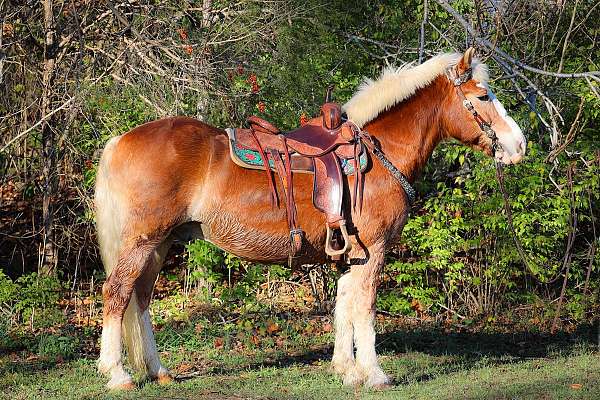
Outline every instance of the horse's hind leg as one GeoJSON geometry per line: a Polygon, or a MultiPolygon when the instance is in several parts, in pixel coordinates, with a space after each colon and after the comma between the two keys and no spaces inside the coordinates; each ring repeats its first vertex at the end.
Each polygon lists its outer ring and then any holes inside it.
{"type": "Polygon", "coordinates": [[[103,315],[103,326],[100,357],[98,365],[99,371],[110,376],[110,380],[107,386],[113,388],[129,389],[133,387],[133,382],[129,374],[124,370],[121,357],[122,349],[121,339],[123,331],[122,326],[123,317],[131,299],[136,281],[151,263],[153,255],[160,241],[148,239],[145,235],[128,242],[120,253],[117,263],[102,288],[104,304],[103,315]]]}
{"type": "Polygon", "coordinates": [[[171,382],[172,378],[168,370],[161,364],[158,353],[152,329],[149,307],[153,289],[157,277],[162,267],[164,259],[172,243],[172,239],[168,238],[159,245],[153,253],[148,267],[138,279],[135,284],[135,290],[131,300],[136,300],[136,304],[130,304],[124,318],[124,327],[126,331],[124,337],[130,361],[137,371],[145,372],[150,379],[154,379],[163,384],[171,382]]]}

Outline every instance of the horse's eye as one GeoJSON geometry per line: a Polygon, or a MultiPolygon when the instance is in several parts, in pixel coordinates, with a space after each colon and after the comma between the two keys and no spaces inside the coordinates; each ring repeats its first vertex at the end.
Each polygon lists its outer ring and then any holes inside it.
{"type": "Polygon", "coordinates": [[[488,102],[490,99],[488,94],[484,94],[486,95],[476,97],[481,101],[484,102],[488,102]]]}

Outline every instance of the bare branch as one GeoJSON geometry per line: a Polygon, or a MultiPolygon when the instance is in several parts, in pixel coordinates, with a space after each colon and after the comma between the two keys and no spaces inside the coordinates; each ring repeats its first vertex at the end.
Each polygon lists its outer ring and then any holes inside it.
{"type": "Polygon", "coordinates": [[[424,0],[424,4],[423,17],[420,28],[420,37],[419,56],[418,63],[421,64],[423,60],[425,41],[425,25],[427,24],[428,16],[428,0],[424,0]]]}
{"type": "Polygon", "coordinates": [[[548,71],[525,64],[515,59],[486,39],[479,36],[479,35],[467,21],[445,0],[436,0],[445,10],[449,12],[460,25],[472,36],[475,41],[493,51],[498,55],[506,60],[522,69],[538,74],[560,78],[581,78],[592,77],[590,78],[600,77],[600,71],[593,71],[574,73],[565,73],[548,71]]]}

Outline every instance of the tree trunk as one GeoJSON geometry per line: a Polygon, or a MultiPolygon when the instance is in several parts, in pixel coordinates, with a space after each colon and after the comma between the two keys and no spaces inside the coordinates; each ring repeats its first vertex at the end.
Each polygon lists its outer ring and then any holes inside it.
{"type": "Polygon", "coordinates": [[[54,21],[52,0],[43,0],[45,36],[43,72],[43,85],[41,103],[41,118],[45,121],[41,124],[42,142],[42,163],[43,195],[42,211],[43,235],[41,262],[39,269],[40,274],[47,275],[55,274],[58,257],[57,250],[54,239],[53,195],[56,191],[55,174],[56,165],[55,142],[53,123],[56,119],[56,114],[51,117],[46,117],[51,111],[54,96],[53,89],[56,47],[56,35],[54,21]]]}
{"type": "Polygon", "coordinates": [[[206,28],[210,27],[211,23],[212,1],[213,0],[203,0],[202,15],[202,28],[206,28]]]}

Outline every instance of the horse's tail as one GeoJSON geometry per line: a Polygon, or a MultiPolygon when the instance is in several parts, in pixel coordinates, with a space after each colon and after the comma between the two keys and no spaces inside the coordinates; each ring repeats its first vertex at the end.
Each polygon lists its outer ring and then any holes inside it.
{"type": "MultiPolygon", "coordinates": [[[[107,279],[117,263],[122,247],[122,234],[127,211],[124,204],[115,191],[111,189],[111,179],[110,162],[117,143],[121,137],[114,137],[107,143],[102,154],[96,176],[95,198],[96,216],[96,226],[101,255],[106,273],[107,279]]],[[[145,326],[144,316],[140,311],[135,291],[133,291],[128,307],[123,317],[123,338],[129,361],[134,368],[144,374],[147,370],[146,362],[144,358],[145,326]]]]}
{"type": "Polygon", "coordinates": [[[96,227],[101,256],[107,276],[108,277],[117,263],[122,244],[122,235],[124,211],[115,193],[111,188],[111,172],[109,167],[116,144],[118,143],[119,137],[115,137],[108,141],[104,149],[101,157],[96,175],[95,197],[96,227]]]}

